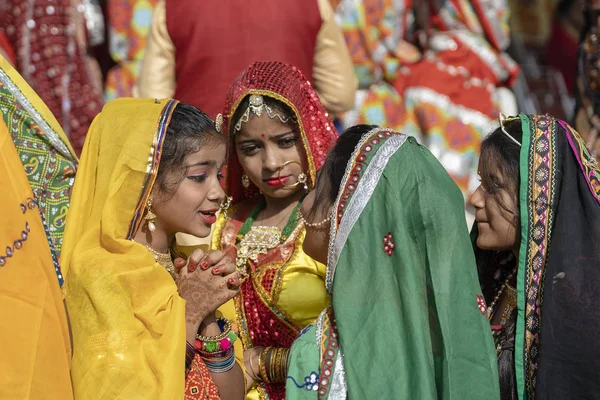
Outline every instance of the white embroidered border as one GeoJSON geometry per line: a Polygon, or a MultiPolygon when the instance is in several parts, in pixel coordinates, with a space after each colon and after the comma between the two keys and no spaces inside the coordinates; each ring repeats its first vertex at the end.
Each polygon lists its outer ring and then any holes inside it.
{"type": "MultiPolygon", "coordinates": [[[[333,265],[334,244],[338,229],[337,218],[337,210],[343,194],[343,189],[346,185],[353,167],[354,162],[363,145],[376,133],[389,130],[386,128],[375,128],[363,136],[356,146],[346,167],[345,173],[340,185],[340,191],[331,211],[330,238],[328,252],[328,260],[326,272],[326,288],[330,295],[332,293],[333,279],[333,274],[331,268],[328,266],[333,265]]],[[[337,257],[335,261],[337,262],[337,257]]]]}
{"type": "Polygon", "coordinates": [[[347,387],[344,368],[343,363],[343,355],[341,347],[340,347],[337,354],[330,388],[328,398],[328,400],[347,400],[347,387]]]}
{"type": "Polygon", "coordinates": [[[459,117],[463,123],[475,125],[478,129],[489,129],[493,121],[483,113],[455,104],[446,96],[438,93],[433,90],[423,87],[414,87],[416,88],[407,89],[404,96],[406,100],[412,99],[419,100],[415,102],[423,102],[431,104],[446,111],[452,115],[459,117]]]}
{"type": "Polygon", "coordinates": [[[4,70],[0,69],[0,79],[3,84],[7,86],[10,92],[14,95],[44,132],[47,138],[55,149],[56,149],[69,160],[74,162],[75,160],[67,147],[59,136],[48,124],[19,89],[12,81],[5,72],[4,70]]]}
{"type": "Polygon", "coordinates": [[[403,134],[401,135],[395,135],[387,139],[385,143],[379,148],[365,170],[355,190],[355,193],[350,200],[347,206],[335,237],[335,243],[332,257],[328,262],[328,271],[331,267],[332,282],[335,275],[335,271],[340,254],[345,245],[349,235],[354,225],[370,199],[390,158],[405,142],[408,136],[403,134]]]}

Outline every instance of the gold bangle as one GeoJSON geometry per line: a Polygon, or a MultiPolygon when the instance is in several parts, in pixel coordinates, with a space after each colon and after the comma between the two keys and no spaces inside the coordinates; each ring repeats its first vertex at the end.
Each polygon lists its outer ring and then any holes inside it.
{"type": "MultiPolygon", "coordinates": [[[[249,357],[250,369],[251,375],[250,375],[253,380],[257,381],[258,379],[256,374],[255,369],[253,365],[253,360],[254,348],[252,352],[252,353],[249,357]]],[[[260,358],[260,353],[259,356],[260,358]]]]}
{"type": "Polygon", "coordinates": [[[287,377],[288,363],[290,349],[285,348],[282,352],[281,361],[280,371],[279,371],[282,382],[285,382],[287,377]]]}
{"type": "Polygon", "coordinates": [[[269,376],[268,376],[270,383],[275,383],[275,370],[274,366],[275,366],[274,356],[276,356],[278,348],[272,348],[271,350],[266,358],[267,361],[268,359],[268,371],[269,376]]]}
{"type": "Polygon", "coordinates": [[[278,348],[275,356],[274,369],[274,381],[277,383],[281,383],[283,382],[283,378],[281,373],[281,369],[283,352],[284,348],[278,348]]]}
{"type": "Polygon", "coordinates": [[[279,383],[277,375],[277,362],[279,359],[279,347],[277,347],[271,351],[271,356],[269,360],[269,367],[271,367],[271,376],[269,377],[273,383],[279,383]]]}
{"type": "Polygon", "coordinates": [[[271,347],[267,347],[262,350],[260,357],[261,361],[259,366],[260,370],[260,374],[263,382],[270,383],[271,383],[269,379],[268,380],[267,369],[266,360],[268,352],[270,351],[271,347]]]}

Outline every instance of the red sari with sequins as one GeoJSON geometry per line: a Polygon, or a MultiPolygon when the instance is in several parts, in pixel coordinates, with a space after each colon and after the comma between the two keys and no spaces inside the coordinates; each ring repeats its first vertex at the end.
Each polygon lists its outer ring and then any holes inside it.
{"type": "MultiPolygon", "coordinates": [[[[240,294],[234,299],[236,319],[244,349],[259,346],[269,346],[289,348],[301,329],[315,318],[329,302],[324,283],[324,267],[301,252],[305,232],[303,224],[299,221],[292,233],[278,246],[259,256],[257,263],[250,261],[249,278],[242,285],[240,294]],[[286,274],[293,269],[296,281],[305,280],[298,286],[311,287],[299,306],[308,310],[301,321],[282,305],[281,295],[284,282],[290,278],[286,274]]],[[[280,62],[258,62],[246,69],[230,87],[223,116],[223,133],[229,137],[230,121],[241,101],[250,94],[259,94],[276,99],[288,105],[296,115],[298,128],[306,154],[309,184],[313,188],[317,170],[322,166],[329,148],[335,141],[338,135],[336,129],[309,82],[297,68],[280,62]]],[[[243,190],[240,181],[243,172],[237,158],[233,140],[230,140],[226,190],[234,199],[234,207],[227,216],[221,216],[213,235],[213,247],[223,250],[236,246],[238,233],[260,198],[255,185],[243,190]]],[[[260,398],[285,399],[285,384],[271,384],[261,383],[256,387],[260,398]]]]}
{"type": "Polygon", "coordinates": [[[69,0],[58,0],[51,2],[44,0],[8,0],[6,11],[0,10],[0,27],[6,36],[16,55],[16,68],[19,72],[42,99],[60,123],[77,154],[81,152],[87,131],[93,119],[101,110],[103,103],[99,70],[94,70],[92,61],[86,54],[87,43],[84,18],[80,2],[69,0]]]}

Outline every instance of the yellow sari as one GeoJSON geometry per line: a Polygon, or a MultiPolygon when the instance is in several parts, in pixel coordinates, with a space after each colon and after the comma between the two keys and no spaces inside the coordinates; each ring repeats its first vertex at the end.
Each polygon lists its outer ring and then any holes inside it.
{"type": "Polygon", "coordinates": [[[145,205],[154,183],[158,169],[163,142],[176,100],[120,99],[107,104],[90,127],[74,187],[61,259],[66,281],[66,295],[73,335],[72,375],[74,395],[78,399],[181,399],[184,395],[185,363],[185,301],[179,297],[175,283],[167,271],[157,263],[145,247],[131,240],[141,223],[145,205]]]}
{"type": "Polygon", "coordinates": [[[4,121],[0,118],[0,185],[3,189],[0,199],[2,214],[2,228],[0,232],[0,298],[0,319],[6,323],[0,331],[0,398],[15,399],[43,398],[54,399],[73,399],[69,374],[71,351],[67,318],[58,279],[58,264],[53,261],[45,228],[25,172],[4,121]]]}

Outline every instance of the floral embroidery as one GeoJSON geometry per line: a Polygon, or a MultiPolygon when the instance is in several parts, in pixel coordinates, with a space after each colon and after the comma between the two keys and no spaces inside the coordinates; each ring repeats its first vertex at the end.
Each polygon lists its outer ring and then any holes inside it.
{"type": "Polygon", "coordinates": [[[487,306],[486,305],[485,300],[483,296],[479,294],[478,296],[477,294],[477,301],[479,309],[482,314],[482,315],[486,315],[487,306]]]}
{"type": "Polygon", "coordinates": [[[318,390],[318,386],[319,376],[316,372],[312,371],[310,375],[304,378],[304,382],[303,384],[299,384],[293,377],[289,376],[286,378],[292,380],[293,383],[300,389],[304,388],[308,391],[316,391],[318,390]]]}
{"type": "MultiPolygon", "coordinates": [[[[20,234],[19,238],[15,240],[12,244],[6,247],[5,251],[5,255],[0,256],[0,267],[4,267],[7,263],[8,259],[12,257],[16,250],[20,250],[23,246],[23,242],[27,240],[30,229],[29,223],[25,221],[25,228],[20,234]]],[[[20,204],[20,208],[23,214],[37,206],[36,200],[28,197],[24,203],[20,204]]]]}
{"type": "Polygon", "coordinates": [[[390,258],[395,250],[395,243],[392,238],[392,233],[390,232],[383,238],[384,252],[387,253],[390,258]]]}

